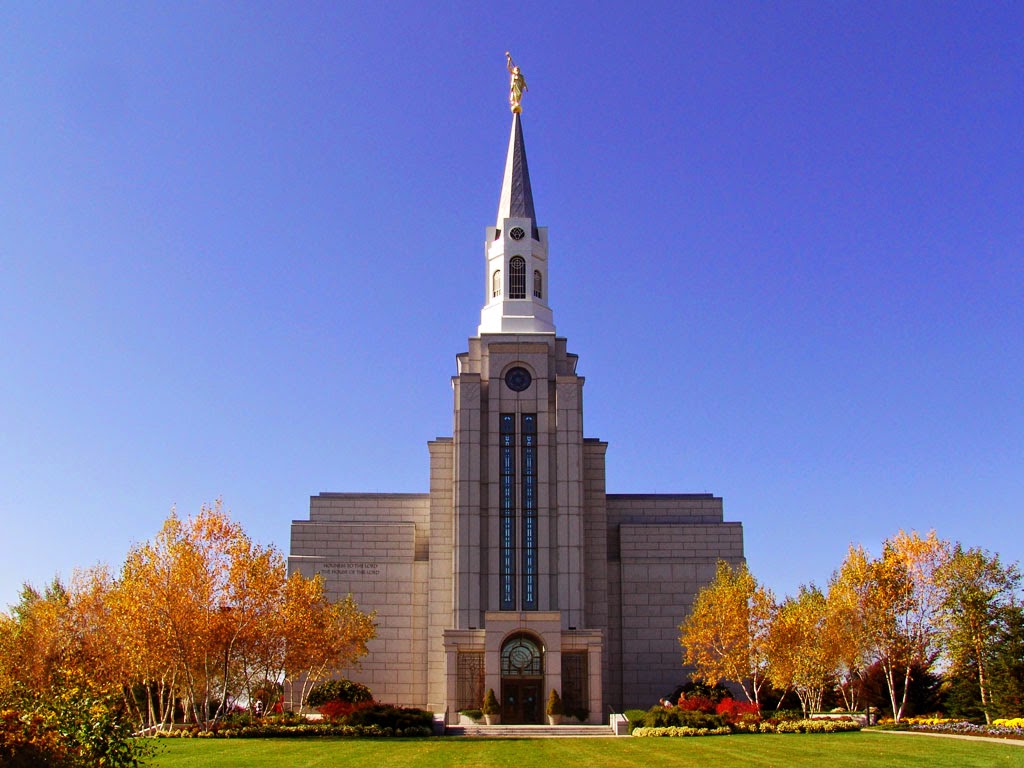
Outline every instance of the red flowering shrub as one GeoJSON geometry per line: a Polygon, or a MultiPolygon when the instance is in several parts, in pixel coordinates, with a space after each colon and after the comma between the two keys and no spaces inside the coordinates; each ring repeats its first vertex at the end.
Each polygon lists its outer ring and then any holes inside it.
{"type": "Polygon", "coordinates": [[[733,723],[741,721],[756,721],[760,720],[759,708],[756,703],[750,702],[737,701],[731,698],[727,698],[720,701],[717,705],[715,709],[716,714],[722,715],[728,723],[733,723]]]}
{"type": "Polygon", "coordinates": [[[699,695],[687,697],[684,695],[679,698],[678,709],[686,711],[698,711],[709,714],[713,714],[716,710],[715,703],[708,697],[699,695]]]}
{"type": "Polygon", "coordinates": [[[318,707],[318,710],[324,718],[331,720],[340,720],[349,717],[353,712],[374,706],[376,704],[372,700],[353,703],[340,700],[332,700],[324,703],[318,707]]]}

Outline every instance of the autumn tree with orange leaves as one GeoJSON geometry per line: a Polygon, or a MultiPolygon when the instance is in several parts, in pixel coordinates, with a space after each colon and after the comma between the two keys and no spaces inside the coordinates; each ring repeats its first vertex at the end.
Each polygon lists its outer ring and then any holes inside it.
{"type": "Polygon", "coordinates": [[[93,689],[118,693],[140,728],[168,726],[178,706],[187,720],[207,725],[240,702],[254,704],[260,691],[279,690],[286,681],[300,681],[301,705],[307,685],[338,673],[359,660],[375,632],[373,615],[362,612],[350,597],[334,603],[327,598],[321,578],[287,577],[284,558],[276,548],[255,544],[217,503],[184,520],[172,511],[154,540],[133,546],[116,578],[105,566],[77,572],[67,589],[58,579],[41,594],[28,585],[10,616],[0,613],[0,694],[10,689],[43,692],[65,679],[86,680],[93,689]]]}
{"type": "Polygon", "coordinates": [[[373,615],[361,612],[351,596],[333,604],[326,597],[322,578],[307,579],[296,573],[289,578],[286,587],[285,605],[283,615],[284,658],[281,664],[289,707],[295,709],[305,701],[312,686],[353,664],[367,652],[366,644],[375,634],[373,615]]]}
{"type": "Polygon", "coordinates": [[[798,695],[805,712],[819,707],[829,687],[841,696],[848,709],[858,709],[864,677],[873,666],[881,671],[895,721],[905,718],[914,675],[943,663],[946,670],[973,678],[986,719],[993,697],[990,668],[1008,619],[1019,604],[1020,573],[1015,565],[1003,565],[997,555],[944,542],[933,530],[926,535],[901,531],[884,542],[880,556],[874,557],[861,545],[853,545],[830,581],[827,594],[811,585],[778,604],[745,568],[719,563],[715,579],[697,595],[692,611],[680,627],[685,663],[695,667],[694,678],[715,682],[722,680],[740,684],[753,702],[764,682],[798,695]]]}
{"type": "Polygon", "coordinates": [[[788,597],[779,604],[772,620],[768,635],[768,678],[776,688],[794,691],[799,698],[805,717],[812,711],[820,711],[824,693],[833,684],[837,653],[829,614],[827,597],[816,586],[801,586],[796,597],[788,597]]]}
{"type": "Polygon", "coordinates": [[[374,635],[373,616],[362,613],[350,598],[332,604],[324,595],[322,581],[295,574],[287,579],[284,558],[277,549],[254,544],[237,523],[231,522],[219,503],[184,521],[172,514],[154,541],[132,549],[126,562],[122,582],[132,595],[145,596],[146,608],[135,613],[133,622],[159,653],[148,661],[153,674],[159,675],[160,686],[168,686],[187,713],[187,718],[204,724],[222,715],[230,702],[241,700],[255,703],[257,691],[270,689],[295,676],[297,665],[318,678],[336,673],[366,653],[366,644],[374,635]]]}
{"type": "Polygon", "coordinates": [[[895,721],[899,722],[905,714],[913,669],[930,669],[940,652],[940,624],[943,596],[937,575],[950,556],[949,543],[939,539],[933,530],[923,538],[916,532],[906,533],[901,531],[884,543],[881,556],[873,560],[862,547],[852,547],[834,579],[833,589],[845,591],[858,613],[865,657],[868,662],[877,662],[882,669],[895,721]]]}
{"type": "Polygon", "coordinates": [[[680,626],[680,642],[684,649],[684,663],[695,666],[695,677],[713,685],[723,679],[740,684],[749,701],[759,705],[760,692],[768,678],[768,636],[776,604],[771,591],[759,584],[744,564],[734,568],[726,561],[719,561],[715,579],[698,594],[691,613],[680,626]]]}
{"type": "Polygon", "coordinates": [[[41,592],[27,584],[22,589],[19,602],[13,607],[10,617],[4,616],[0,624],[0,648],[3,652],[0,668],[0,679],[8,688],[17,687],[27,691],[43,691],[58,681],[63,671],[74,665],[76,649],[71,626],[71,600],[67,589],[56,579],[41,592]]]}

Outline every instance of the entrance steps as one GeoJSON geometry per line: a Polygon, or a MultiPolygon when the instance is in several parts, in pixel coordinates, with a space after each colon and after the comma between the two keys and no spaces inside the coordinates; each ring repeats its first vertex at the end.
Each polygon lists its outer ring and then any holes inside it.
{"type": "Polygon", "coordinates": [[[542,725],[460,725],[446,727],[445,732],[447,736],[461,736],[483,738],[517,738],[522,739],[541,738],[612,737],[616,735],[609,725],[560,725],[556,726],[542,725]]]}

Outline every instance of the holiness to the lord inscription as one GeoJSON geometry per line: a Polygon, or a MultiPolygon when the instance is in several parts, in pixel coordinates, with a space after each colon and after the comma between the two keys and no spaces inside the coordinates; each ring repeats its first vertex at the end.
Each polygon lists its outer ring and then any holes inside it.
{"type": "Polygon", "coordinates": [[[333,562],[326,562],[321,565],[319,569],[320,573],[326,576],[379,576],[380,572],[379,563],[348,562],[350,563],[333,562]]]}

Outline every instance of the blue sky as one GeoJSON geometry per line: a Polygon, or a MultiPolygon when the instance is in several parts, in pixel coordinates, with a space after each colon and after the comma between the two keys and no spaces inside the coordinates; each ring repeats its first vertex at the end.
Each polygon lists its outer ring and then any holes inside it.
{"type": "Polygon", "coordinates": [[[219,496],[256,539],[287,551],[290,520],[306,518],[309,495],[324,491],[426,491],[429,438],[451,434],[451,376],[484,301],[483,231],[495,216],[509,125],[504,51],[510,49],[528,80],[523,119],[539,223],[550,228],[550,301],[585,377],[585,434],[607,440],[609,492],[712,492],[725,498],[726,519],[744,522],[747,557],[756,576],[780,593],[827,579],[853,541],[874,550],[902,526],[1024,559],[1024,9],[1017,3],[460,3],[96,4],[11,2],[0,7],[0,579],[0,607],[15,601],[19,586],[103,561],[119,566],[130,544],[153,536],[173,504],[184,514],[219,496]]]}

